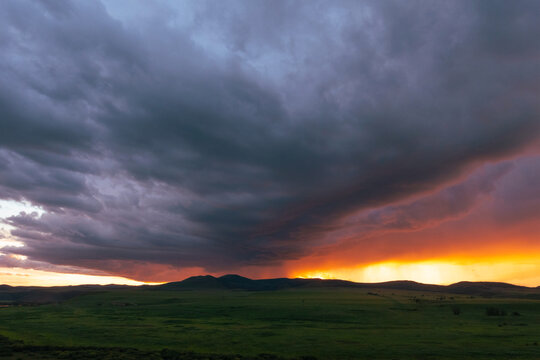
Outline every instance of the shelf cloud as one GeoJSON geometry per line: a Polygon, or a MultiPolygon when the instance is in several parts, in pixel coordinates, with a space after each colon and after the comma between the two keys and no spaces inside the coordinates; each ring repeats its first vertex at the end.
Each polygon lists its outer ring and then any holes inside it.
{"type": "MultiPolygon", "coordinates": [[[[539,140],[540,26],[540,3],[532,1],[457,1],[449,3],[421,1],[350,2],[228,1],[148,2],[94,1],[20,1],[0,3],[0,199],[31,202],[45,213],[19,213],[3,220],[23,247],[4,247],[1,252],[28,256],[27,260],[9,259],[9,267],[40,263],[61,268],[75,267],[145,280],[168,281],[174,272],[192,268],[215,273],[276,269],[329,249],[336,249],[335,261],[368,263],[410,252],[411,247],[435,256],[447,254],[449,243],[471,242],[459,232],[471,233],[471,225],[456,228],[451,239],[424,241],[423,231],[474,218],[481,228],[488,219],[500,219],[494,226],[510,232],[513,222],[538,217],[540,209],[527,199],[540,199],[532,174],[540,174],[539,140]],[[354,256],[339,255],[339,246],[356,241],[354,256]],[[366,243],[366,234],[385,237],[366,243]],[[519,211],[519,220],[510,215],[519,211]]],[[[487,233],[472,242],[505,242],[487,233]]],[[[532,227],[527,239],[535,241],[532,227]]]]}

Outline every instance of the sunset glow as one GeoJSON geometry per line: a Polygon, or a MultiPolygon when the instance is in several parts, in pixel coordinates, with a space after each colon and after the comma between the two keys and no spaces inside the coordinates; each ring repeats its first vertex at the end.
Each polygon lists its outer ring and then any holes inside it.
{"type": "Polygon", "coordinates": [[[448,261],[428,261],[408,263],[388,262],[377,263],[355,268],[342,268],[300,271],[291,273],[290,277],[307,278],[340,279],[358,282],[381,282],[397,280],[411,280],[422,283],[446,285],[462,281],[490,281],[505,282],[527,286],[536,287],[540,282],[540,262],[535,258],[528,259],[517,259],[513,261],[506,259],[495,259],[491,261],[470,262],[448,261]]]}
{"type": "Polygon", "coordinates": [[[119,277],[111,276],[100,276],[80,274],[71,274],[50,272],[30,269],[16,268],[8,268],[0,267],[0,284],[8,284],[12,286],[62,286],[86,284],[105,285],[112,284],[133,285],[152,284],[119,277]]]}
{"type": "Polygon", "coordinates": [[[0,269],[0,283],[21,284],[131,283],[177,281],[192,275],[237,273],[250,278],[293,276],[347,279],[364,282],[407,280],[440,284],[462,281],[501,281],[540,286],[540,53],[538,37],[540,29],[535,2],[437,2],[366,1],[299,3],[280,2],[131,1],[95,1],[39,2],[0,1],[0,269]]]}

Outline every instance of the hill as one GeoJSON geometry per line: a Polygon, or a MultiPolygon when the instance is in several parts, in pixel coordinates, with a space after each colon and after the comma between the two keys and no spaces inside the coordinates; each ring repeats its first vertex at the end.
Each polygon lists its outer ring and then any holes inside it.
{"type": "Polygon", "coordinates": [[[256,280],[232,274],[216,277],[208,275],[191,277],[182,281],[153,286],[155,290],[185,290],[218,289],[253,291],[271,291],[298,288],[345,288],[368,289],[382,289],[445,293],[475,296],[494,297],[502,296],[534,298],[540,298],[540,288],[533,288],[498,282],[470,282],[464,281],[449,285],[441,285],[425,284],[412,281],[394,281],[375,283],[358,283],[350,281],[327,279],[281,278],[256,280]]]}
{"type": "Polygon", "coordinates": [[[498,282],[460,282],[446,286],[442,285],[425,284],[412,281],[394,281],[375,283],[358,283],[350,281],[327,279],[282,278],[266,279],[253,279],[233,274],[217,277],[209,275],[191,277],[181,281],[157,285],[131,286],[107,285],[90,285],[51,287],[16,287],[5,285],[0,285],[0,304],[34,304],[57,303],[65,301],[78,296],[103,291],[113,291],[121,289],[143,289],[173,291],[208,290],[274,291],[289,289],[330,288],[383,289],[454,294],[489,297],[510,297],[536,299],[540,299],[540,288],[533,288],[498,282]]]}

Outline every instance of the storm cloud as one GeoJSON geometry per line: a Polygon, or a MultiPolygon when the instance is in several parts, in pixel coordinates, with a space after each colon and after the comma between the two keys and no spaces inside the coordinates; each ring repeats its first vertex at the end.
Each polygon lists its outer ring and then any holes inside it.
{"type": "Polygon", "coordinates": [[[29,202],[44,209],[44,215],[23,213],[5,220],[25,246],[8,250],[36,262],[132,274],[116,264],[154,264],[179,268],[199,267],[211,272],[229,271],[246,266],[273,266],[311,254],[318,247],[337,243],[352,214],[362,214],[353,226],[358,234],[375,229],[423,227],[419,222],[443,221],[464,215],[483,196],[493,192],[492,183],[509,172],[509,164],[497,165],[471,179],[470,174],[491,164],[518,157],[537,143],[540,133],[539,87],[540,79],[540,3],[533,1],[378,2],[226,1],[160,2],[4,1],[0,5],[0,198],[29,202]],[[430,212],[435,202],[446,204],[437,215],[430,212]],[[395,219],[393,225],[381,220],[383,215],[395,219]]]}

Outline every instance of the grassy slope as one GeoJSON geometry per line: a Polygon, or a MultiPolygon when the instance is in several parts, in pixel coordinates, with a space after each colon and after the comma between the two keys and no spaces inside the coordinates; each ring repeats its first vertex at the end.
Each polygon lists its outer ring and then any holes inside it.
{"type": "Polygon", "coordinates": [[[325,359],[340,358],[420,358],[424,359],[465,358],[540,358],[540,346],[533,345],[540,342],[540,301],[519,299],[490,299],[446,294],[446,299],[440,300],[441,294],[383,290],[369,290],[379,295],[370,295],[366,289],[334,289],[310,289],[263,292],[223,291],[163,291],[132,289],[81,296],[58,305],[0,308],[0,334],[36,345],[133,347],[144,350],[159,350],[165,348],[194,352],[250,355],[269,353],[290,357],[310,355],[325,359]],[[508,316],[486,316],[485,309],[490,306],[506,309],[508,316]],[[454,315],[451,309],[456,306],[460,308],[462,314],[454,315]],[[513,316],[512,312],[519,312],[521,316],[513,316]]]}

